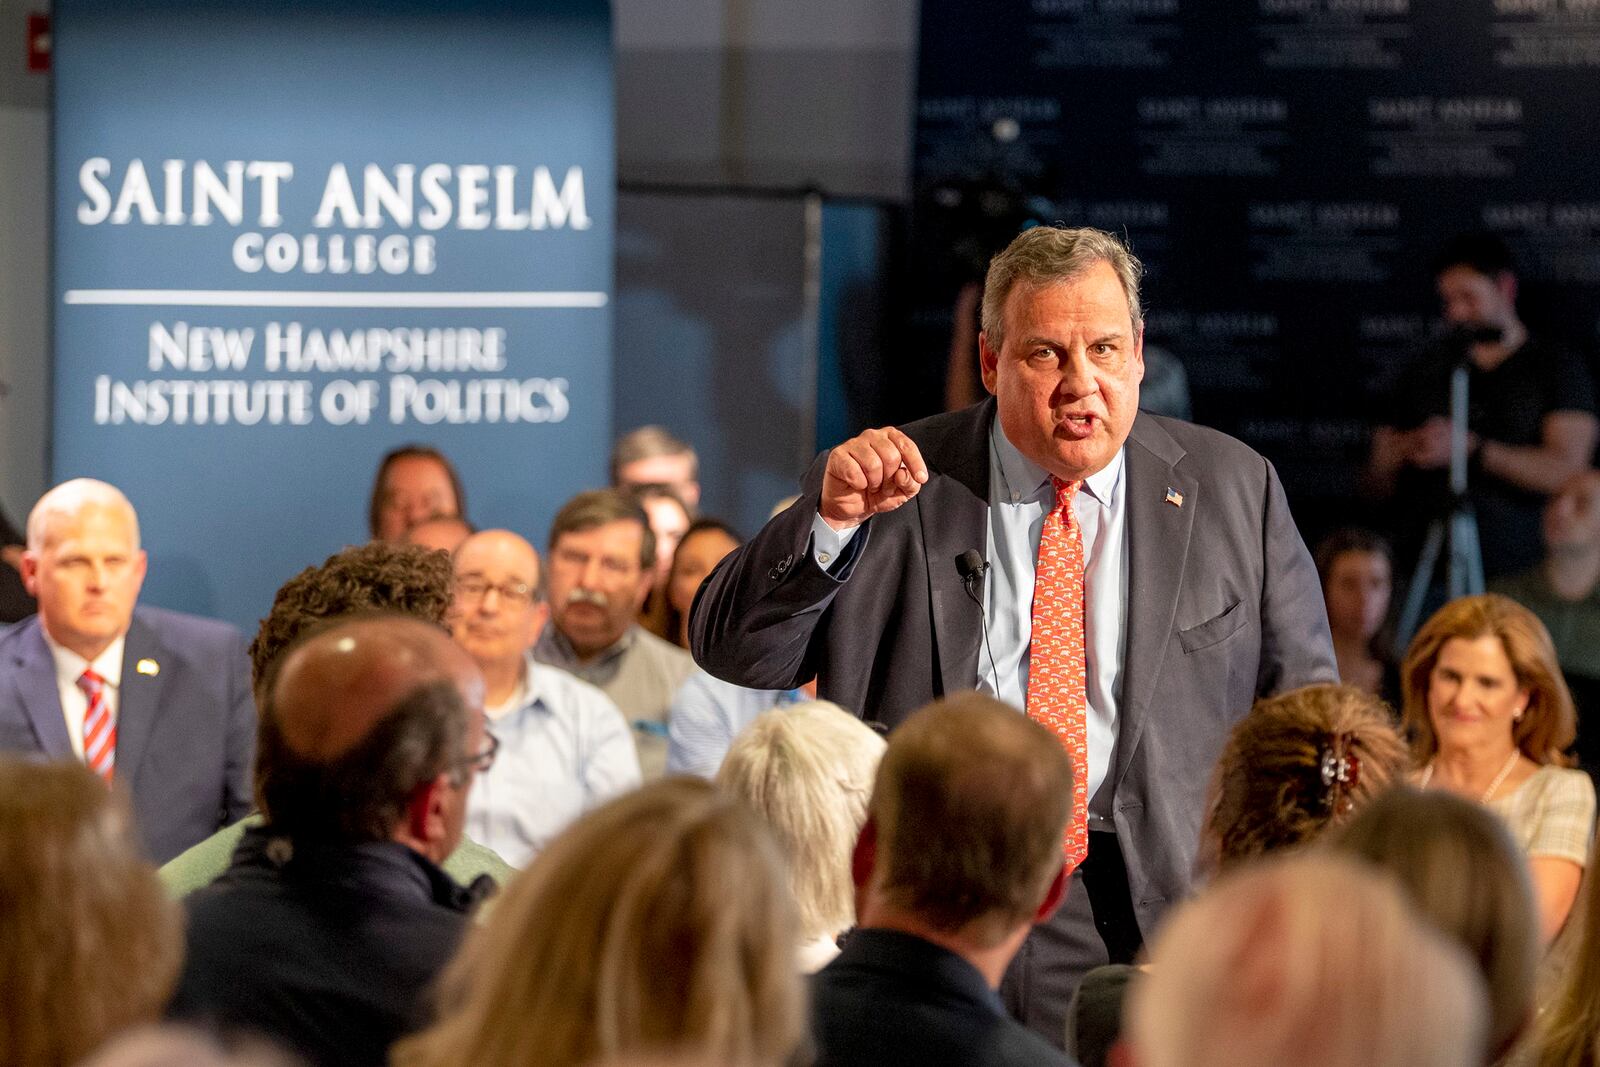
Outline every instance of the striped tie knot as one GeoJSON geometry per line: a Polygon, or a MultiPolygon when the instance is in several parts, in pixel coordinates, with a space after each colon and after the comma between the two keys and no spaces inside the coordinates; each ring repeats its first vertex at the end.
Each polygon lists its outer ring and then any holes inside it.
{"type": "Polygon", "coordinates": [[[106,683],[104,678],[97,674],[93,669],[89,668],[84,671],[77,680],[77,686],[92,703],[103,691],[106,683]]]}

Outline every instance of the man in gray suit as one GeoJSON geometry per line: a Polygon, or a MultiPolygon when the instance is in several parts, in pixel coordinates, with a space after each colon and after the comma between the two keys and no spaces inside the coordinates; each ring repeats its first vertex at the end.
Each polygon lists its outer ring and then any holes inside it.
{"type": "Polygon", "coordinates": [[[46,759],[76,759],[131,794],[137,826],[152,860],[161,863],[249,812],[255,720],[242,634],[224,623],[135,605],[146,569],[135,511],[118,489],[101,482],[80,478],[55,487],[38,502],[29,518],[21,575],[39,607],[37,615],[0,632],[0,750],[46,759]]]}
{"type": "Polygon", "coordinates": [[[1088,857],[1074,872],[1065,904],[1052,922],[1036,929],[1013,964],[1004,991],[1011,1010],[1057,1044],[1067,1003],[1082,973],[1105,962],[1128,962],[1169,905],[1187,893],[1209,774],[1228,730],[1258,696],[1335,677],[1335,663],[1316,575],[1270,463],[1236,440],[1198,426],[1137,412],[1143,355],[1137,260],[1109,233],[1039,226],[1022,234],[992,262],[985,288],[979,369],[993,400],[903,427],[867,431],[818,459],[797,502],[719,566],[695,598],[690,630],[695,658],[712,674],[743,686],[782,690],[817,675],[821,695],[891,727],[932,698],[976,687],[1019,707],[1028,706],[1036,571],[1045,520],[1076,530],[1081,546],[1083,676],[1076,683],[1087,802],[1088,857]]]}

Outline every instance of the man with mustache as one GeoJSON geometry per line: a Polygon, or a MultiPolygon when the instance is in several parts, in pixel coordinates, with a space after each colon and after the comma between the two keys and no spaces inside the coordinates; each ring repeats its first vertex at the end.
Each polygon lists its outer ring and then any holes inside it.
{"type": "Polygon", "coordinates": [[[454,554],[455,597],[450,620],[453,637],[483,671],[486,684],[485,715],[499,751],[494,766],[479,776],[468,803],[467,831],[474,840],[488,845],[514,866],[525,866],[569,823],[591,807],[640,784],[639,764],[626,720],[606,695],[562,670],[534,662],[529,653],[544,627],[549,612],[542,594],[537,551],[525,539],[507,530],[488,530],[467,538],[454,554]]]}
{"type": "Polygon", "coordinates": [[[1211,768],[1232,723],[1260,696],[1336,676],[1319,582],[1271,464],[1246,446],[1215,431],[1138,411],[1144,364],[1138,262],[1115,236],[1097,230],[1038,227],[1023,232],[990,263],[983,301],[979,375],[993,398],[958,412],[860,434],[815,462],[798,501],[722,562],[702,586],[692,609],[690,637],[695,658],[712,674],[740,686],[782,690],[818,676],[820,695],[892,728],[933,699],[976,687],[1028,713],[1058,737],[1073,760],[1073,818],[1063,844],[1072,875],[1061,911],[1035,929],[1011,966],[1003,993],[1012,1013],[1059,1046],[1067,1003],[1083,973],[1100,963],[1129,962],[1168,908],[1187,894],[1211,768]]]}
{"type": "Polygon", "coordinates": [[[562,668],[603,691],[631,722],[644,779],[648,781],[664,774],[667,749],[667,715],[671,700],[694,665],[687,653],[641,628],[635,620],[650,591],[654,576],[655,544],[646,513],[634,497],[621,489],[605,489],[581,493],[563,506],[553,521],[550,535],[548,579],[552,625],[547,627],[533,650],[536,661],[562,668]]]}

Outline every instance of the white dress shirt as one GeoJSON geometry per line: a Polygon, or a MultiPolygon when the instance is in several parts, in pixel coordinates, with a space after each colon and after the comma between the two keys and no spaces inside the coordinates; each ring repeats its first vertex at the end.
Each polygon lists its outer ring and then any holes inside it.
{"type": "MultiPolygon", "coordinates": [[[[980,648],[975,688],[1025,710],[1030,659],[1032,602],[1037,558],[1044,518],[1055,502],[1049,474],[1022,455],[1005,436],[996,417],[990,435],[990,486],[985,559],[991,564],[983,582],[987,643],[980,648]]],[[[1085,552],[1086,634],[1088,714],[1086,724],[1089,818],[1095,829],[1111,830],[1112,788],[1107,781],[1116,739],[1127,623],[1128,555],[1123,451],[1119,451],[1105,468],[1086,479],[1072,501],[1085,552]]],[[[819,515],[813,518],[812,552],[819,566],[826,569],[851,541],[857,528],[834,532],[819,515]]]]}
{"type": "Polygon", "coordinates": [[[477,776],[469,794],[466,833],[471,839],[492,849],[514,867],[524,866],[573,820],[591,808],[640,784],[640,768],[631,731],[620,710],[603,692],[560,669],[537,663],[527,658],[523,684],[506,705],[488,710],[488,730],[499,742],[498,754],[490,770],[477,776]]]}
{"type": "Polygon", "coordinates": [[[40,629],[53,659],[61,708],[74,753],[80,761],[84,759],[84,722],[88,709],[88,698],[77,682],[86,669],[93,669],[105,682],[104,695],[114,724],[117,720],[120,704],[120,685],[125,642],[125,636],[119,636],[92,662],[56,642],[49,634],[48,629],[41,625],[40,629]]]}

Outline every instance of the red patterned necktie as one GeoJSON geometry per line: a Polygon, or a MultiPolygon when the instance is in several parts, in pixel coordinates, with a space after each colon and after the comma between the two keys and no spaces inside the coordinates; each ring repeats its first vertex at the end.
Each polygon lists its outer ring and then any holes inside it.
{"type": "Polygon", "coordinates": [[[87,766],[109,784],[113,780],[115,759],[116,727],[107,697],[105,680],[90,668],[78,678],[77,685],[89,700],[83,723],[83,738],[84,758],[87,766]]]}
{"type": "Polygon", "coordinates": [[[1052,479],[1056,505],[1045,517],[1037,559],[1033,604],[1027,708],[1029,716],[1056,734],[1071,759],[1073,774],[1072,816],[1064,838],[1065,859],[1069,870],[1079,865],[1087,854],[1087,682],[1085,632],[1084,550],[1079,526],[1071,503],[1082,482],[1052,479]]]}

